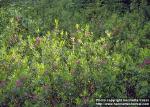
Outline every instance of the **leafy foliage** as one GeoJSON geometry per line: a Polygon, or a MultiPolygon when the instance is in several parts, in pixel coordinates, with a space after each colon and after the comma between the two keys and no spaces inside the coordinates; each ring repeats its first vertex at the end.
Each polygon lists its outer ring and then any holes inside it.
{"type": "Polygon", "coordinates": [[[118,1],[108,0],[107,2],[103,0],[58,0],[60,1],[50,0],[34,1],[28,0],[22,4],[21,0],[20,2],[10,3],[0,8],[0,68],[1,75],[0,78],[0,106],[25,106],[29,107],[36,106],[83,106],[81,105],[95,106],[95,98],[149,98],[150,91],[149,82],[150,74],[149,70],[150,58],[149,54],[150,52],[150,42],[149,37],[150,31],[149,10],[147,10],[149,7],[148,1],[144,0],[137,5],[140,7],[131,9],[130,6],[137,7],[133,0],[124,0],[118,4],[118,1]],[[114,3],[115,7],[113,8],[109,6],[109,2],[114,3]]]}

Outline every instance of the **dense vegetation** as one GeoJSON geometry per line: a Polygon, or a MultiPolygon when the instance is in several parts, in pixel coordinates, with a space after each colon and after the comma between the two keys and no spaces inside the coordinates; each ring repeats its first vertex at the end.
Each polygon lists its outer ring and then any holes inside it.
{"type": "Polygon", "coordinates": [[[0,107],[23,107],[62,106],[95,106],[95,102],[96,98],[149,98],[150,96],[150,47],[150,4],[149,0],[0,0],[0,107]]]}

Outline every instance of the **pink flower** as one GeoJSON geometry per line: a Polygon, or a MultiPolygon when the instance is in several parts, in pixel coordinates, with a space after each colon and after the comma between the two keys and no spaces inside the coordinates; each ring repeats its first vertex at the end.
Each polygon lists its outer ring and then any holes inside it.
{"type": "Polygon", "coordinates": [[[39,99],[38,98],[38,96],[36,94],[32,93],[27,95],[29,96],[28,97],[33,100],[39,99]]]}
{"type": "Polygon", "coordinates": [[[143,63],[147,65],[150,64],[150,59],[145,59],[143,63]]]}
{"type": "Polygon", "coordinates": [[[77,59],[76,64],[80,64],[80,60],[78,60],[77,59]]]}
{"type": "Polygon", "coordinates": [[[15,18],[17,22],[18,20],[18,23],[21,19],[21,17],[20,16],[16,16],[15,18]]]}
{"type": "Polygon", "coordinates": [[[139,67],[143,68],[145,65],[149,65],[150,63],[150,59],[145,59],[142,64],[139,64],[139,67]]]}
{"type": "Polygon", "coordinates": [[[6,82],[7,81],[0,80],[0,88],[5,86],[6,82]]]}
{"type": "Polygon", "coordinates": [[[16,86],[19,87],[21,87],[23,84],[21,80],[17,80],[16,82],[16,86]]]}
{"type": "Polygon", "coordinates": [[[104,65],[102,64],[107,64],[107,60],[103,59],[104,60],[99,60],[98,63],[104,65]]]}
{"type": "Polygon", "coordinates": [[[139,67],[142,68],[144,67],[144,64],[139,64],[139,67]]]}

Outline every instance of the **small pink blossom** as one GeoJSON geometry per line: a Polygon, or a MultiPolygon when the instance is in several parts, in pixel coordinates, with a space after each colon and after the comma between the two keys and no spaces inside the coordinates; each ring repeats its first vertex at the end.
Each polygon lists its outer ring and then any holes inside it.
{"type": "Polygon", "coordinates": [[[20,16],[16,16],[15,18],[17,22],[18,20],[18,23],[21,19],[21,17],[20,16]]]}
{"type": "Polygon", "coordinates": [[[80,64],[80,60],[78,60],[77,59],[76,64],[80,64]]]}
{"type": "Polygon", "coordinates": [[[29,96],[28,97],[33,100],[37,100],[38,98],[38,96],[36,94],[32,93],[27,95],[29,96]]]}
{"type": "Polygon", "coordinates": [[[17,80],[16,82],[16,86],[19,87],[21,87],[23,84],[21,80],[17,80]]]}
{"type": "Polygon", "coordinates": [[[142,68],[144,67],[144,64],[139,64],[139,67],[142,68]]]}
{"type": "Polygon", "coordinates": [[[0,88],[5,86],[6,82],[7,81],[0,80],[0,88]]]}
{"type": "Polygon", "coordinates": [[[144,63],[139,64],[139,67],[143,68],[145,65],[149,65],[150,63],[150,59],[146,59],[142,62],[144,63]]]}
{"type": "Polygon", "coordinates": [[[102,64],[107,64],[107,60],[101,60],[97,63],[104,65],[102,64]]]}
{"type": "Polygon", "coordinates": [[[150,64],[150,59],[145,59],[143,63],[146,65],[150,64]]]}

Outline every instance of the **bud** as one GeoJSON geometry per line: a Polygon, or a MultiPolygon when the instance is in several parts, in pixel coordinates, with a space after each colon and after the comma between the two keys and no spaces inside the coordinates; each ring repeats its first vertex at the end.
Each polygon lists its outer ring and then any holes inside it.
{"type": "Polygon", "coordinates": [[[82,40],[80,39],[78,39],[78,43],[82,44],[82,40]]]}
{"type": "Polygon", "coordinates": [[[76,29],[79,29],[79,24],[76,24],[75,28],[76,26],[76,29]]]}
{"type": "Polygon", "coordinates": [[[91,33],[86,31],[85,34],[85,36],[90,36],[91,34],[91,33]]]}

